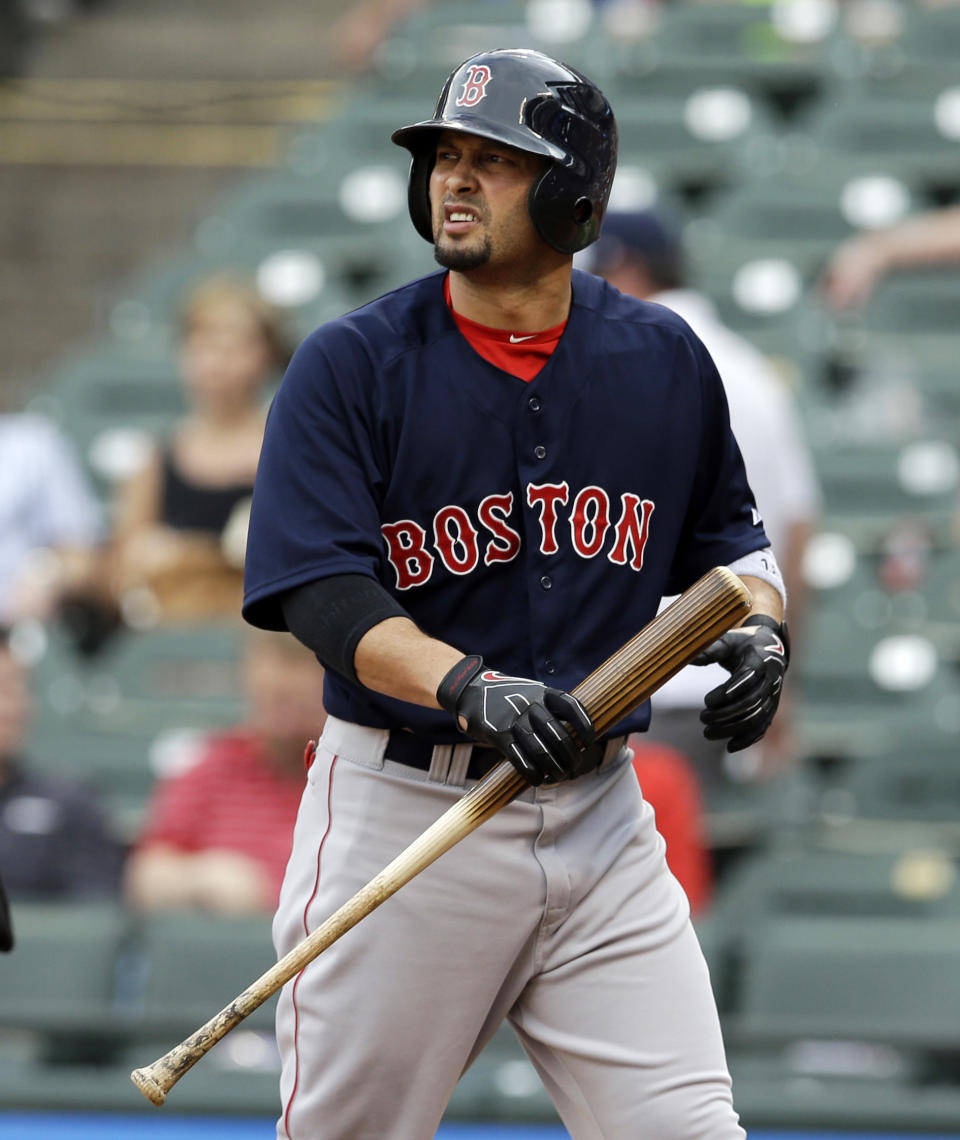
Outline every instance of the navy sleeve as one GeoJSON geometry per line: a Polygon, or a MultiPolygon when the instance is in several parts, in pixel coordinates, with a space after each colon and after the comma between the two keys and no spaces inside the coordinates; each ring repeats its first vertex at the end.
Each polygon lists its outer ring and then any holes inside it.
{"type": "Polygon", "coordinates": [[[327,325],[310,336],[296,352],[270,408],[254,489],[245,562],[244,618],[253,625],[269,629],[287,629],[279,598],[285,591],[309,581],[340,574],[361,574],[376,577],[383,557],[379,505],[385,484],[382,458],[378,461],[375,439],[378,421],[373,369],[359,337],[342,326],[327,325]]]}
{"type": "Polygon", "coordinates": [[[739,447],[731,429],[727,402],[722,380],[704,345],[691,333],[679,343],[676,369],[692,370],[700,385],[702,411],[699,423],[690,425],[696,433],[691,443],[698,447],[697,469],[688,509],[671,567],[666,595],[680,593],[715,565],[725,565],[750,552],[769,545],[747,476],[739,447]]]}

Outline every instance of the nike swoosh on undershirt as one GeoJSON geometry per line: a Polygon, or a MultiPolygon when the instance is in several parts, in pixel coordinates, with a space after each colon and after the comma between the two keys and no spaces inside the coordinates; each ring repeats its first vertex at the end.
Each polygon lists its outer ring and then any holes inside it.
{"type": "Polygon", "coordinates": [[[534,338],[537,334],[532,334],[525,336],[516,336],[512,333],[509,338],[509,343],[519,343],[534,338]]]}

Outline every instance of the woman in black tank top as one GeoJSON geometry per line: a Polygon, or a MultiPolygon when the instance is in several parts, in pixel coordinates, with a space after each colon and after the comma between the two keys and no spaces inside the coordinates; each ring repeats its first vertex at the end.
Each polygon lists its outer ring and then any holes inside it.
{"type": "Polygon", "coordinates": [[[186,620],[238,615],[242,590],[242,567],[246,521],[265,420],[265,388],[284,366],[289,356],[277,316],[252,288],[232,279],[216,278],[202,285],[190,298],[185,308],[179,362],[190,411],[157,446],[145,467],[122,488],[117,505],[112,579],[115,595],[127,619],[138,626],[160,620],[186,620]]]}

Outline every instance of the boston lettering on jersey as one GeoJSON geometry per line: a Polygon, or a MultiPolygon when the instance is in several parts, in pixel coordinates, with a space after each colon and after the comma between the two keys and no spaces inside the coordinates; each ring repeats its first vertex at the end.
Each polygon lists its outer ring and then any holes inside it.
{"type": "MultiPolygon", "coordinates": [[[[468,575],[482,565],[511,562],[520,552],[522,545],[521,529],[510,524],[515,508],[513,492],[487,495],[478,506],[475,520],[462,506],[446,505],[437,511],[428,527],[409,519],[382,524],[381,530],[396,578],[395,589],[402,591],[427,584],[433,576],[438,561],[450,574],[468,575]]],[[[638,571],[642,568],[655,503],[630,492],[621,493],[617,519],[613,518],[610,495],[600,486],[587,485],[572,497],[568,481],[558,483],[526,484],[526,507],[539,513],[539,552],[544,555],[556,555],[565,539],[564,528],[559,525],[562,509],[568,507],[569,541],[574,551],[584,559],[594,558],[605,549],[609,562],[638,571]]]]}
{"type": "MultiPolygon", "coordinates": [[[[320,328],[300,345],[272,403],[257,476],[245,562],[245,615],[255,625],[284,629],[284,592],[311,580],[341,574],[367,574],[395,594],[418,627],[509,675],[533,676],[570,690],[654,616],[663,595],[678,593],[708,569],[768,545],[729,423],[722,382],[704,348],[679,316],[620,294],[598,279],[574,269],[572,311],[555,349],[528,383],[484,358],[463,334],[444,300],[444,273],[430,274],[320,328]]],[[[323,699],[328,713],[359,724],[408,728],[442,741],[458,739],[447,713],[390,699],[329,670],[323,699]]],[[[648,715],[642,708],[628,717],[623,730],[643,729],[648,715]]]]}

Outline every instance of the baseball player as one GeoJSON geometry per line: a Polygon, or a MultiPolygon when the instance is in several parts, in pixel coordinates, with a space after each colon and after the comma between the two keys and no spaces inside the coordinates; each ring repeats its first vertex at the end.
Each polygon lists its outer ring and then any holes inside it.
{"type": "Polygon", "coordinates": [[[732,674],[706,698],[705,731],[738,749],[761,737],[774,713],[787,660],[782,586],[729,424],[722,384],[705,349],[681,319],[572,268],[572,255],[598,236],[616,164],[616,125],[605,96],[583,75],[535,51],[498,49],[472,57],[447,78],[433,117],[394,132],[393,141],[411,150],[409,213],[442,268],[318,329],[299,347],[271,408],[252,504],[244,614],[252,624],[293,631],[326,665],[326,722],[307,781],[274,927],[276,949],[283,955],[384,867],[494,764],[507,757],[532,786],[303,970],[281,995],[276,1026],[283,1059],[278,1137],[290,1140],[425,1140],[434,1135],[454,1085],[505,1017],[511,1022],[574,1140],[731,1140],[740,1136],[707,968],[623,741],[650,718],[641,707],[600,740],[570,689],[653,618],[662,595],[682,591],[713,565],[728,564],[752,590],[755,612],[703,654],[732,674]]]}

